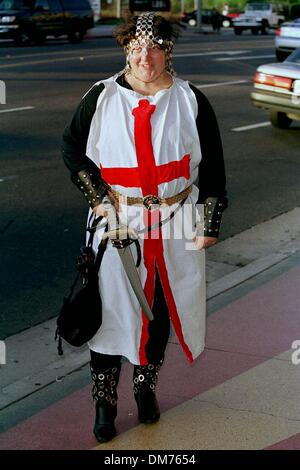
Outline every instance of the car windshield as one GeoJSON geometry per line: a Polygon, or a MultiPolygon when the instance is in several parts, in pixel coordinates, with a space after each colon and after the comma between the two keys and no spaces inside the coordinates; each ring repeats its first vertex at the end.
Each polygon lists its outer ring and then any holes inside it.
{"type": "Polygon", "coordinates": [[[284,62],[286,62],[300,64],[300,48],[298,48],[291,54],[290,54],[284,62]]]}
{"type": "Polygon", "coordinates": [[[32,0],[0,0],[0,10],[20,10],[29,9],[32,5],[32,0]]]}
{"type": "Polygon", "coordinates": [[[246,10],[249,11],[260,11],[268,10],[270,9],[270,5],[266,4],[249,4],[246,6],[246,10]]]}

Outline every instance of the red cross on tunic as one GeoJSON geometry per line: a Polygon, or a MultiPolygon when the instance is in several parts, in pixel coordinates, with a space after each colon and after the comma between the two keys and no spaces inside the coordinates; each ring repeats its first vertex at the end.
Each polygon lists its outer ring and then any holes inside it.
{"type": "MultiPolygon", "coordinates": [[[[133,109],[132,113],[134,117],[134,136],[138,166],[131,168],[105,168],[100,166],[102,176],[107,183],[119,185],[126,187],[141,187],[142,193],[144,197],[151,194],[157,196],[159,184],[181,177],[190,179],[190,171],[189,167],[190,155],[186,155],[179,161],[172,161],[166,164],[156,165],[152,143],[152,134],[151,117],[157,107],[145,99],[141,99],[137,107],[133,109]]],[[[163,253],[163,245],[160,227],[154,235],[152,230],[151,236],[144,239],[143,253],[144,263],[147,270],[147,276],[144,288],[145,294],[150,306],[153,306],[155,283],[155,265],[157,266],[170,315],[177,335],[190,362],[193,360],[192,355],[184,340],[176,306],[170,285],[163,253]]],[[[140,360],[142,365],[148,363],[145,349],[148,339],[148,320],[143,311],[143,322],[140,346],[140,360]]],[[[151,225],[156,224],[160,217],[160,210],[151,211],[151,225]]],[[[148,216],[150,212],[144,209],[144,225],[149,226],[148,216]]]]}

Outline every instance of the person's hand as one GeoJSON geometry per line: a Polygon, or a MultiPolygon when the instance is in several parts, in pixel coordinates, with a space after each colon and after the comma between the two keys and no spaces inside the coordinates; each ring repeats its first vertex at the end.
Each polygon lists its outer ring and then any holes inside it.
{"type": "Polygon", "coordinates": [[[105,209],[103,204],[98,204],[100,205],[95,206],[93,209],[94,214],[98,217],[100,216],[102,217],[106,217],[107,213],[107,211],[105,209]]]}
{"type": "MultiPolygon", "coordinates": [[[[93,208],[93,212],[94,212],[96,216],[100,216],[105,217],[107,216],[107,212],[103,204],[99,204],[93,208]]],[[[110,191],[108,191],[108,195],[110,200],[114,207],[117,212],[121,212],[121,208],[118,202],[110,191]]]]}
{"type": "Polygon", "coordinates": [[[194,242],[197,249],[198,250],[200,250],[204,248],[207,248],[214,245],[218,242],[218,238],[214,237],[201,236],[197,236],[193,238],[193,242],[194,242]]]}

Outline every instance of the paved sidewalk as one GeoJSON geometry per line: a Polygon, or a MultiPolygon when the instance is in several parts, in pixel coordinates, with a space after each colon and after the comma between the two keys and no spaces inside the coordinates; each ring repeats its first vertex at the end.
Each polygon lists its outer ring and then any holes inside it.
{"type": "Polygon", "coordinates": [[[160,422],[154,425],[148,426],[138,424],[131,383],[132,367],[127,362],[123,367],[119,391],[118,436],[110,443],[98,445],[91,432],[93,420],[93,406],[90,396],[91,386],[87,385],[59,400],[3,433],[0,439],[0,449],[80,449],[117,450],[156,449],[161,450],[200,449],[300,449],[300,366],[294,365],[291,360],[292,352],[290,344],[300,336],[300,305],[299,288],[300,272],[300,255],[294,255],[277,267],[281,274],[273,274],[273,278],[218,310],[208,317],[207,344],[204,354],[190,366],[187,362],[175,338],[170,339],[165,363],[160,374],[158,393],[162,414],[160,422]]]}
{"type": "Polygon", "coordinates": [[[108,37],[113,37],[113,32],[116,26],[117,25],[97,25],[93,28],[88,30],[85,37],[86,39],[90,39],[108,37]]]}
{"type": "Polygon", "coordinates": [[[90,449],[96,447],[100,449],[171,449],[254,449],[273,448],[300,449],[300,367],[291,362],[293,340],[300,340],[299,294],[300,266],[299,235],[299,207],[292,211],[220,243],[208,251],[209,291],[207,340],[205,353],[190,366],[187,362],[175,337],[170,338],[165,363],[160,376],[158,391],[162,412],[161,422],[149,427],[138,424],[131,385],[132,365],[124,363],[119,391],[120,401],[117,425],[119,435],[109,444],[98,446],[91,431],[93,420],[93,408],[88,364],[89,356],[86,348],[76,349],[65,347],[65,357],[58,357],[53,339],[55,319],[7,339],[8,364],[0,369],[1,389],[0,397],[1,425],[0,449],[90,449]]]}

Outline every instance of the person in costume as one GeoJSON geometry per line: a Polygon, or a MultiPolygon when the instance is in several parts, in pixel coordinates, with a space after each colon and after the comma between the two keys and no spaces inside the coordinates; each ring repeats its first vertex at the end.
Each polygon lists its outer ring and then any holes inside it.
{"type": "MultiPolygon", "coordinates": [[[[149,321],[133,291],[119,256],[118,249],[126,245],[125,241],[108,241],[99,272],[99,285],[102,301],[102,326],[89,343],[91,356],[92,392],[96,409],[94,433],[99,442],[107,442],[116,435],[115,420],[117,413],[117,390],[122,358],[127,358],[133,365],[133,388],[140,422],[147,424],[159,421],[160,411],[155,392],[159,371],[162,365],[171,325],[190,363],[204,350],[205,324],[205,248],[217,243],[222,213],[227,204],[222,144],[215,114],[206,97],[192,84],[175,76],[172,66],[173,40],[177,33],[170,22],[155,13],[145,13],[131,18],[116,31],[116,40],[125,49],[126,67],[120,73],[94,84],[83,97],[75,113],[64,130],[62,142],[62,154],[72,180],[85,196],[90,206],[90,214],[103,217],[93,240],[95,253],[105,231],[107,213],[102,199],[107,198],[112,201],[124,226],[134,226],[139,236],[142,260],[136,268],[154,319],[149,321]],[[177,233],[183,219],[192,219],[192,228],[177,233]],[[197,203],[204,208],[204,222],[196,209],[197,203]]],[[[138,256],[133,243],[130,247],[136,263],[138,256]]]]}

